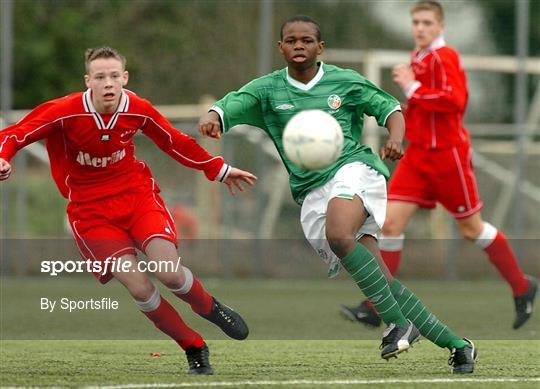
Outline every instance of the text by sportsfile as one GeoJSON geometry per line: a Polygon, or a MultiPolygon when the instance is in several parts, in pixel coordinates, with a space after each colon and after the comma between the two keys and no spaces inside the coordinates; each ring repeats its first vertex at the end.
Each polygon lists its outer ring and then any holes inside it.
{"type": "Polygon", "coordinates": [[[40,300],[40,309],[52,313],[57,307],[61,310],[67,311],[70,313],[79,310],[117,310],[119,307],[119,302],[108,297],[104,297],[100,299],[96,299],[92,298],[88,300],[72,300],[66,297],[64,297],[59,300],[50,299],[43,296],[40,300]]]}

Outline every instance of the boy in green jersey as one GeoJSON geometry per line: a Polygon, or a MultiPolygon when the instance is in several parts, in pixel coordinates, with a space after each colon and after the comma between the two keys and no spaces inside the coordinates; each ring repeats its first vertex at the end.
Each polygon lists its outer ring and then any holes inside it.
{"type": "Polygon", "coordinates": [[[388,359],[406,350],[422,335],[442,347],[452,350],[451,362],[455,373],[473,372],[476,350],[472,342],[459,338],[427,309],[412,292],[391,276],[381,258],[376,237],[384,221],[386,205],[386,183],[389,173],[381,159],[398,160],[403,154],[404,121],[398,101],[354,71],[324,64],[316,59],[325,49],[318,24],[306,16],[293,16],[282,25],[278,47],[289,66],[254,80],[235,92],[230,93],[216,103],[199,121],[199,130],[202,135],[217,138],[236,125],[247,124],[261,128],[271,137],[289,174],[291,191],[296,202],[302,205],[301,221],[305,236],[313,247],[329,266],[329,276],[335,275],[342,266],[373,304],[387,326],[382,339],[382,358],[388,359]],[[287,122],[295,113],[307,109],[321,109],[331,114],[339,121],[344,133],[344,147],[341,156],[331,167],[318,171],[309,171],[293,165],[285,155],[282,143],[282,133],[287,122]],[[381,158],[360,142],[364,114],[375,117],[380,125],[388,129],[389,137],[380,152],[381,158]]]}

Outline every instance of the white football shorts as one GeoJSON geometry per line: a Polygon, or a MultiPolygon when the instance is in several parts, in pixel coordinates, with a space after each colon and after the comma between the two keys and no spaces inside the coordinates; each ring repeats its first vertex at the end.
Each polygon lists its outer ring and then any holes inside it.
{"type": "Polygon", "coordinates": [[[354,162],[343,166],[338,170],[333,178],[324,185],[309,192],[303,203],[301,210],[301,224],[306,238],[318,254],[328,266],[328,277],[335,277],[340,271],[340,260],[332,251],[326,238],[325,226],[326,222],[326,212],[329,201],[335,197],[351,199],[357,194],[363,202],[369,216],[356,234],[358,240],[362,235],[367,234],[377,237],[385,221],[387,200],[386,183],[384,176],[372,168],[361,162],[354,162]]]}

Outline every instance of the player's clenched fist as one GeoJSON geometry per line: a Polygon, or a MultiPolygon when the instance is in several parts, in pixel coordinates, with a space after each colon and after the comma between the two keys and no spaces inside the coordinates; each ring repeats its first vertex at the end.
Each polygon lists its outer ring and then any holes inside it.
{"type": "Polygon", "coordinates": [[[214,111],[209,111],[200,118],[199,123],[199,131],[203,136],[210,137],[218,139],[221,137],[221,129],[220,118],[218,114],[214,111]]]}
{"type": "Polygon", "coordinates": [[[0,159],[0,181],[5,180],[10,176],[12,171],[12,167],[10,163],[5,160],[1,158],[0,159]]]}
{"type": "Polygon", "coordinates": [[[392,72],[392,77],[393,81],[399,85],[403,89],[408,87],[415,79],[414,74],[412,70],[408,65],[404,64],[398,64],[393,67],[392,72]]]}
{"type": "Polygon", "coordinates": [[[402,158],[404,153],[403,147],[401,141],[394,140],[392,139],[388,139],[385,144],[382,148],[380,153],[381,159],[386,160],[384,159],[389,159],[393,161],[398,160],[402,158]]]}

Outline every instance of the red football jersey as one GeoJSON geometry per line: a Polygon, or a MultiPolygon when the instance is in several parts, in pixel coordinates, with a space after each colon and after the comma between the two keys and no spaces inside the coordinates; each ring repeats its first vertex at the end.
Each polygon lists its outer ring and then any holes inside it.
{"type": "Polygon", "coordinates": [[[434,149],[449,148],[460,144],[469,140],[469,135],[462,122],[468,98],[466,75],[461,65],[459,54],[453,49],[445,45],[442,35],[434,40],[430,47],[420,52],[416,50],[412,52],[410,64],[415,76],[416,81],[405,91],[408,99],[408,106],[405,112],[406,124],[406,137],[409,142],[424,148],[434,149]]]}
{"type": "Polygon", "coordinates": [[[0,158],[9,161],[19,149],[41,139],[45,139],[51,165],[51,172],[58,187],[63,196],[74,202],[85,202],[117,194],[142,185],[155,186],[151,173],[145,162],[135,158],[133,138],[139,130],[148,137],[161,149],[183,165],[203,171],[210,180],[223,180],[229,169],[221,157],[214,157],[209,154],[192,138],[176,129],[146,100],[127,90],[123,90],[118,109],[114,114],[100,114],[96,112],[91,99],[91,91],[87,90],[49,101],[37,107],[19,122],[0,131],[0,158]]]}

